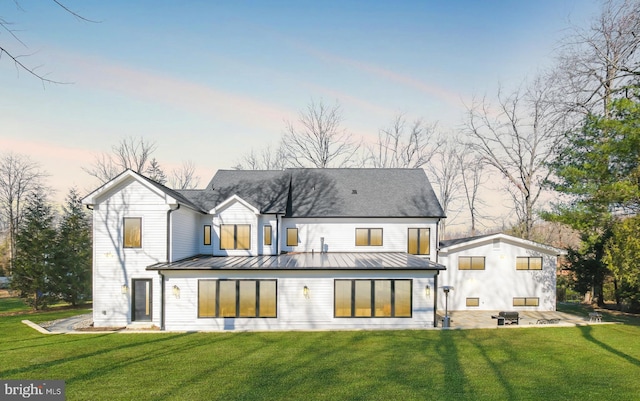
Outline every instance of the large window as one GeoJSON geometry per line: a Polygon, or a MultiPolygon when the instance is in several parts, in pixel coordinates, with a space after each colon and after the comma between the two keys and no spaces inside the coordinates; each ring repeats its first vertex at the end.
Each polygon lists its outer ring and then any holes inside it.
{"type": "Polygon", "coordinates": [[[251,245],[250,232],[250,225],[248,224],[237,225],[227,224],[222,224],[220,227],[220,249],[225,250],[249,250],[251,245]]]}
{"type": "Polygon", "coordinates": [[[141,224],[141,218],[137,218],[125,217],[123,220],[123,244],[124,248],[141,248],[141,241],[142,237],[141,233],[142,229],[141,224]]]}
{"type": "Polygon", "coordinates": [[[513,300],[513,306],[539,306],[539,298],[535,297],[514,297],[513,300]]]}
{"type": "Polygon", "coordinates": [[[264,245],[272,245],[272,226],[270,225],[265,225],[264,228],[263,233],[264,241],[264,245]]]}
{"type": "Polygon", "coordinates": [[[542,257],[516,257],[516,270],[542,270],[542,257]]]}
{"type": "Polygon", "coordinates": [[[211,245],[211,225],[206,225],[204,226],[203,239],[203,244],[206,245],[211,245]]]}
{"type": "Polygon", "coordinates": [[[276,290],[277,284],[276,280],[198,280],[198,317],[203,318],[226,317],[277,317],[276,298],[276,290]]]}
{"type": "Polygon", "coordinates": [[[485,270],[485,257],[469,256],[458,256],[458,270],[485,270]]]}
{"type": "Polygon", "coordinates": [[[354,280],[335,280],[334,307],[334,317],[412,317],[412,280],[364,280],[356,279],[354,280]]]}
{"type": "Polygon", "coordinates": [[[297,246],[298,244],[298,229],[296,228],[287,228],[286,231],[286,242],[287,246],[297,246]]]}
{"type": "Polygon", "coordinates": [[[408,228],[408,253],[416,255],[428,255],[430,252],[430,228],[408,228]]]}
{"type": "Polygon", "coordinates": [[[383,246],[383,232],[382,228],[356,228],[356,246],[383,246]]]}

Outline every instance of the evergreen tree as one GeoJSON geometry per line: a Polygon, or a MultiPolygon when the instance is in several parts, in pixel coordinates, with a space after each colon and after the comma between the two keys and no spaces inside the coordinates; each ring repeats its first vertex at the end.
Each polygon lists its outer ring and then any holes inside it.
{"type": "Polygon", "coordinates": [[[91,224],[81,202],[81,198],[76,189],[72,188],[67,195],[63,209],[63,215],[59,225],[56,241],[55,270],[52,279],[56,292],[65,301],[74,305],[81,304],[91,297],[92,249],[91,224]]]}
{"type": "Polygon", "coordinates": [[[611,274],[614,258],[604,259],[607,249],[624,249],[620,241],[627,241],[621,233],[627,232],[616,227],[624,221],[625,216],[637,215],[640,210],[640,99],[636,93],[630,98],[621,98],[612,102],[608,116],[588,116],[581,131],[567,133],[566,142],[551,166],[555,176],[554,188],[560,192],[571,196],[571,202],[557,205],[553,213],[547,214],[546,218],[565,223],[580,232],[583,246],[572,254],[575,259],[572,264],[576,279],[575,287],[579,290],[592,289],[599,304],[604,304],[602,287],[604,279],[611,274]]]}
{"type": "Polygon", "coordinates": [[[160,184],[165,185],[167,181],[167,178],[156,159],[157,158],[153,158],[150,162],[150,166],[146,169],[145,173],[151,180],[155,181],[160,184]]]}
{"type": "Polygon", "coordinates": [[[56,232],[54,226],[54,220],[55,216],[48,202],[44,188],[39,187],[28,196],[25,213],[18,230],[16,237],[16,249],[11,287],[19,292],[19,296],[36,310],[42,309],[51,303],[55,298],[55,290],[52,286],[51,274],[54,269],[54,257],[56,232]]]}

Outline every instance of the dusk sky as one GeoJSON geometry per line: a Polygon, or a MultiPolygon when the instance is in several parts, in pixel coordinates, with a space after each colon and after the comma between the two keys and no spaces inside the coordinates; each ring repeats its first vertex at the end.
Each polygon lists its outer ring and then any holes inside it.
{"type": "Polygon", "coordinates": [[[96,156],[127,136],[140,136],[157,143],[156,157],[166,172],[188,160],[194,161],[203,186],[218,169],[230,168],[251,148],[259,150],[278,141],[288,120],[292,120],[313,100],[342,105],[345,128],[363,139],[375,142],[379,129],[388,126],[396,114],[404,112],[409,120],[418,118],[437,123],[444,131],[460,128],[465,104],[475,95],[494,95],[499,84],[512,89],[551,64],[554,50],[571,24],[584,26],[599,9],[599,2],[588,0],[487,1],[135,1],[65,0],[62,4],[96,23],[82,21],[65,12],[52,1],[20,1],[21,11],[13,1],[1,2],[0,17],[11,23],[24,46],[4,31],[0,32],[0,44],[17,55],[30,55],[20,60],[50,79],[71,84],[45,84],[15,67],[5,54],[0,60],[0,150],[28,155],[50,174],[48,181],[61,200],[72,185],[84,192],[96,188],[97,182],[81,169],[91,164],[96,156]]]}

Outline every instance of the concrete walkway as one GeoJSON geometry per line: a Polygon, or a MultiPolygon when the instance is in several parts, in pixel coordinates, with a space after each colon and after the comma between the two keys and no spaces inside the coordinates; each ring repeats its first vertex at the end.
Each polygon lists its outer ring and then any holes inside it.
{"type": "Polygon", "coordinates": [[[60,319],[55,321],[49,322],[50,323],[42,326],[51,333],[64,333],[75,332],[76,329],[80,327],[88,327],[92,322],[92,313],[85,314],[79,315],[64,319],[60,319]]]}
{"type": "MultiPolygon", "coordinates": [[[[448,328],[452,330],[461,329],[481,329],[496,328],[500,329],[534,327],[565,327],[604,324],[612,324],[605,322],[590,322],[588,318],[561,312],[553,311],[549,312],[519,311],[520,320],[518,325],[514,324],[509,324],[502,326],[497,326],[497,320],[490,316],[497,315],[500,311],[453,311],[449,313],[451,326],[448,328]],[[553,319],[558,321],[553,323],[541,324],[542,319],[547,320],[553,319]]],[[[74,333],[78,334],[83,333],[97,333],[94,331],[78,331],[78,328],[88,327],[92,322],[92,314],[90,313],[53,321],[39,326],[28,321],[23,321],[35,329],[47,334],[74,333]]],[[[443,313],[438,320],[438,328],[442,329],[442,321],[443,313]]],[[[123,332],[136,332],[138,331],[129,329],[123,332]]],[[[150,332],[147,330],[139,332],[150,332]]]]}

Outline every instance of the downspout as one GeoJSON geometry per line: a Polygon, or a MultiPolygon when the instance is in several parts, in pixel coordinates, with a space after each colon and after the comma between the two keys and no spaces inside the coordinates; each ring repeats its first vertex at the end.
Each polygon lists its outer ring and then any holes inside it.
{"type": "Polygon", "coordinates": [[[171,261],[171,257],[170,259],[171,253],[171,213],[179,209],[181,205],[179,204],[178,203],[176,208],[170,208],[167,212],[167,231],[166,258],[166,263],[170,263],[171,261]]]}
{"type": "MultiPolygon", "coordinates": [[[[177,207],[171,208],[167,211],[167,232],[166,255],[166,262],[169,263],[171,262],[171,213],[179,209],[181,204],[177,204],[177,207]]],[[[160,277],[161,289],[161,298],[160,302],[161,306],[160,325],[160,329],[163,330],[165,329],[165,307],[166,303],[165,290],[165,277],[160,270],[158,272],[160,277]]]]}
{"type": "Polygon", "coordinates": [[[280,243],[280,224],[281,216],[276,213],[276,235],[277,237],[275,243],[276,241],[276,247],[275,254],[278,255],[279,255],[280,243]]]}
{"type": "Polygon", "coordinates": [[[159,269],[158,273],[160,277],[161,289],[161,307],[160,326],[160,330],[165,330],[165,277],[163,273],[159,269]]]}
{"type": "Polygon", "coordinates": [[[434,328],[437,328],[437,304],[438,284],[438,280],[439,270],[437,270],[435,275],[434,276],[434,328]]]}
{"type": "MultiPolygon", "coordinates": [[[[438,281],[439,269],[434,276],[434,328],[437,328],[437,303],[438,285],[438,281]]],[[[439,253],[440,249],[439,236],[439,226],[440,218],[436,225],[436,250],[435,254],[436,258],[435,263],[439,264],[439,253]]]]}

